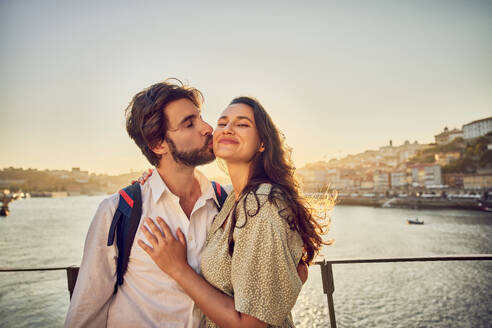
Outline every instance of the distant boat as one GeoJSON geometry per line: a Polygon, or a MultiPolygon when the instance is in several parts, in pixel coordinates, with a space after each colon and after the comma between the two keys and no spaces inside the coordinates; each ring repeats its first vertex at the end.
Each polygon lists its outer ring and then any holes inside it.
{"type": "Polygon", "coordinates": [[[9,208],[6,206],[1,206],[0,211],[0,216],[8,216],[10,213],[9,208]]]}
{"type": "Polygon", "coordinates": [[[492,212],[492,201],[488,200],[490,201],[478,202],[478,204],[479,208],[484,211],[488,212],[492,212]]]}
{"type": "Polygon", "coordinates": [[[407,224],[416,224],[423,225],[424,223],[424,221],[420,221],[417,217],[415,220],[409,219],[407,219],[407,224]]]}

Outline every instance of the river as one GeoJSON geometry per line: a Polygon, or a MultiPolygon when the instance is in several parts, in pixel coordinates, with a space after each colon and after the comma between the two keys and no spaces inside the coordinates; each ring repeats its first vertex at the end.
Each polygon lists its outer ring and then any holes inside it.
{"type": "MultiPolygon", "coordinates": [[[[364,264],[334,264],[333,269],[335,286],[334,301],[338,327],[490,327],[492,320],[492,263],[488,261],[468,261],[464,262],[431,262],[364,264]]],[[[389,209],[353,206],[337,206],[331,214],[332,222],[328,237],[336,240],[335,244],[324,248],[322,254],[328,259],[347,258],[401,257],[492,253],[492,214],[478,211],[389,209]],[[425,221],[424,225],[407,225],[405,219],[417,217],[425,221]]],[[[79,265],[82,255],[84,239],[92,216],[103,196],[78,196],[65,198],[34,198],[11,203],[11,216],[0,218],[0,267],[41,267],[79,265]]],[[[62,327],[69,302],[65,270],[45,272],[0,273],[0,327],[62,327]]],[[[319,266],[310,268],[309,277],[293,310],[294,320],[298,327],[328,327],[327,299],[323,293],[319,266]]]]}

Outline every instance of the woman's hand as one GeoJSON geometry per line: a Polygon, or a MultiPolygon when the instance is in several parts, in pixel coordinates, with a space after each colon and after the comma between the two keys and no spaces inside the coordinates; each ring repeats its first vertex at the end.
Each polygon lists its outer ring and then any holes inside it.
{"type": "Polygon", "coordinates": [[[142,185],[144,185],[146,181],[150,178],[153,172],[153,169],[151,168],[149,168],[147,172],[143,172],[141,177],[138,178],[138,180],[133,180],[132,179],[131,184],[133,184],[137,182],[141,184],[142,185]]]}
{"type": "Polygon", "coordinates": [[[142,225],[141,229],[152,247],[149,246],[139,239],[138,243],[151,257],[161,270],[174,279],[188,266],[187,259],[187,249],[185,236],[179,228],[178,228],[176,232],[178,240],[175,239],[170,230],[169,227],[162,218],[157,217],[157,221],[161,228],[162,232],[152,220],[148,217],[145,221],[149,227],[142,225]]]}

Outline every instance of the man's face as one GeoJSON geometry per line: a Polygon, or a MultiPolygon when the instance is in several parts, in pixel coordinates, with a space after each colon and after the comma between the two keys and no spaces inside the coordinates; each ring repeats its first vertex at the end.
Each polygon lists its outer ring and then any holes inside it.
{"type": "Polygon", "coordinates": [[[169,152],[172,156],[175,162],[188,166],[197,166],[209,163],[215,159],[213,152],[212,135],[213,130],[211,126],[202,120],[200,110],[189,99],[180,99],[169,103],[166,107],[165,112],[168,122],[168,129],[165,141],[169,148],[169,152]]]}

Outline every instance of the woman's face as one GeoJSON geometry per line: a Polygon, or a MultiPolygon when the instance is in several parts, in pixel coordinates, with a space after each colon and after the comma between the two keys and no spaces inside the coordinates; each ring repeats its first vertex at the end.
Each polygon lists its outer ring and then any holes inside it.
{"type": "Polygon", "coordinates": [[[213,137],[213,149],[216,157],[223,159],[227,162],[232,163],[236,162],[249,163],[258,151],[263,151],[263,147],[261,143],[255,123],[253,111],[250,106],[243,104],[232,104],[224,110],[219,119],[213,137]]]}

